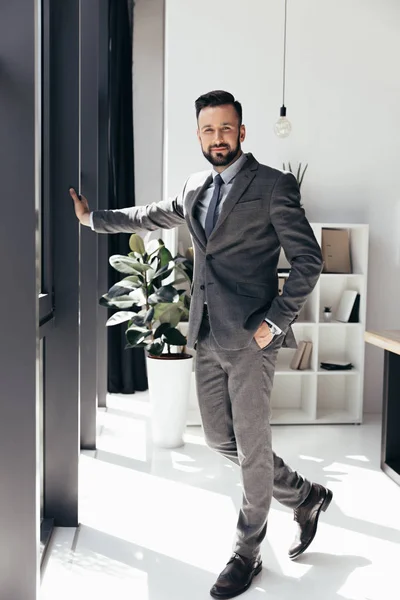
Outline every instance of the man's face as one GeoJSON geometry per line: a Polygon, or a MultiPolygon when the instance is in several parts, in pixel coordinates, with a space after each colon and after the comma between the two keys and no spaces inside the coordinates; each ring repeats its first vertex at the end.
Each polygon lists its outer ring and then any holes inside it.
{"type": "Polygon", "coordinates": [[[233,105],[224,105],[215,107],[208,107],[201,110],[198,119],[198,136],[204,157],[215,167],[227,167],[234,161],[241,151],[241,144],[245,138],[245,129],[244,125],[239,126],[239,117],[233,105]]]}

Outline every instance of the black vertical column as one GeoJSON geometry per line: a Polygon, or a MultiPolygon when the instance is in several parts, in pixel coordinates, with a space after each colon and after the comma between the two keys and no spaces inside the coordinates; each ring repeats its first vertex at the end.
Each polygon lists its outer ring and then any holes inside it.
{"type": "Polygon", "coordinates": [[[0,597],[6,599],[36,600],[38,596],[39,576],[39,518],[38,417],[39,413],[36,370],[38,345],[38,287],[36,281],[36,272],[39,213],[38,169],[35,163],[35,113],[35,73],[38,62],[35,46],[35,30],[39,29],[34,0],[14,0],[1,4],[0,33],[0,168],[1,192],[0,247],[1,290],[0,295],[0,533],[0,597]]]}
{"type": "Polygon", "coordinates": [[[383,403],[382,426],[381,455],[381,467],[396,483],[400,485],[400,436],[399,432],[400,420],[400,356],[385,349],[384,356],[384,380],[383,403]]]}
{"type": "MultiPolygon", "coordinates": [[[[98,158],[98,203],[100,209],[109,209],[108,190],[109,183],[108,170],[108,89],[109,34],[108,21],[109,0],[98,0],[99,12],[99,135],[98,158]]],[[[108,343],[106,325],[108,314],[105,308],[99,307],[97,326],[97,395],[99,407],[106,408],[107,384],[107,372],[108,366],[107,351],[108,343]]],[[[98,251],[98,298],[108,291],[108,265],[109,251],[108,244],[109,240],[107,235],[97,235],[98,251]]]]}
{"type": "Polygon", "coordinates": [[[78,322],[79,310],[79,228],[68,192],[70,186],[79,187],[79,0],[52,0],[50,4],[51,90],[50,100],[51,118],[50,125],[51,161],[50,180],[53,236],[53,249],[55,325],[53,332],[46,341],[45,364],[45,464],[44,475],[45,517],[54,518],[57,526],[76,526],[78,522],[78,467],[80,442],[79,419],[79,330],[78,322]]]}
{"type": "MultiPolygon", "coordinates": [[[[96,449],[97,378],[97,333],[98,295],[97,283],[98,263],[97,252],[98,236],[86,227],[81,227],[80,261],[80,387],[81,409],[81,449],[96,449]]],[[[99,183],[98,174],[99,112],[99,15],[100,3],[96,0],[81,0],[81,191],[88,198],[90,207],[93,211],[98,208],[99,183]]]]}

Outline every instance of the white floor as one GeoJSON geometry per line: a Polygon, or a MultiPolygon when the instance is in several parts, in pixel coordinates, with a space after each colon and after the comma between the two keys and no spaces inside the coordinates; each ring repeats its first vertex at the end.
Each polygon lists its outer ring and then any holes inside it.
{"type": "MultiPolygon", "coordinates": [[[[80,526],[77,530],[56,529],[42,584],[42,600],[71,598],[97,600],[201,600],[209,598],[209,589],[230,555],[238,508],[241,500],[240,476],[237,468],[205,446],[200,428],[188,428],[185,447],[172,451],[153,449],[149,441],[148,403],[146,393],[132,396],[110,396],[107,412],[100,412],[98,452],[83,452],[81,459],[80,526]]],[[[287,426],[273,428],[274,449],[292,466],[313,480],[328,485],[334,493],[334,502],[321,519],[317,537],[307,553],[293,563],[287,558],[287,551],[293,535],[292,513],[274,501],[270,516],[268,535],[263,546],[264,568],[244,597],[248,600],[328,600],[339,599],[368,600],[399,600],[400,538],[400,489],[379,470],[380,436],[380,417],[368,417],[363,426],[287,426]]]]}

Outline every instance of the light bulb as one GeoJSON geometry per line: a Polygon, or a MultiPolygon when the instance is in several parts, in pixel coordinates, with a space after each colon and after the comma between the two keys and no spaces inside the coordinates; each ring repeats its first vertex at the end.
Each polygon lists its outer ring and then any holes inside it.
{"type": "Polygon", "coordinates": [[[286,107],[282,106],[280,110],[280,117],[275,124],[274,129],[275,133],[278,137],[283,138],[287,137],[291,133],[292,127],[290,122],[286,116],[286,107]]]}

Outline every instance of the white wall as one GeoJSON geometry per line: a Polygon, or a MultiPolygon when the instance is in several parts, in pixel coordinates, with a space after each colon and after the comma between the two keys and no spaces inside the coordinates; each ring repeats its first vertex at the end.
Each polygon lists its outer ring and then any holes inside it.
{"type": "MultiPolygon", "coordinates": [[[[292,135],[283,141],[274,136],[273,125],[279,114],[281,99],[283,0],[205,0],[198,2],[183,0],[166,0],[166,99],[165,139],[166,147],[165,194],[176,195],[189,173],[206,167],[195,136],[194,100],[202,93],[218,88],[230,90],[243,104],[248,136],[243,149],[253,152],[258,160],[279,168],[284,160],[308,162],[309,166],[303,186],[303,199],[310,221],[370,223],[371,228],[370,261],[367,322],[369,329],[400,328],[400,195],[398,170],[400,165],[400,70],[397,63],[400,52],[400,2],[396,0],[288,0],[287,104],[289,117],[293,125],[292,135]]],[[[381,410],[383,356],[381,351],[367,346],[365,410],[371,412],[381,410]]]]}
{"type": "Polygon", "coordinates": [[[135,0],[134,9],[133,62],[133,96],[134,118],[135,170],[135,184],[136,206],[162,200],[163,131],[164,59],[164,0],[135,0]]]}

